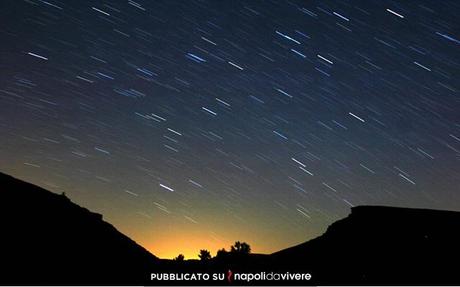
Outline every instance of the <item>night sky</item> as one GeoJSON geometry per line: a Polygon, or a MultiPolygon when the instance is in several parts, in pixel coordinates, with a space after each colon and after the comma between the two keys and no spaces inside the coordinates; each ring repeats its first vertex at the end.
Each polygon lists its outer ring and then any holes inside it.
{"type": "Polygon", "coordinates": [[[72,201],[102,214],[106,220],[159,257],[170,258],[182,253],[188,258],[197,256],[199,249],[208,249],[213,253],[237,240],[249,242],[254,252],[268,253],[300,243],[319,235],[334,221],[347,215],[351,206],[368,204],[460,210],[460,98],[459,94],[460,2],[456,1],[177,1],[107,1],[16,0],[0,2],[0,170],[58,193],[65,192],[72,201]]]}

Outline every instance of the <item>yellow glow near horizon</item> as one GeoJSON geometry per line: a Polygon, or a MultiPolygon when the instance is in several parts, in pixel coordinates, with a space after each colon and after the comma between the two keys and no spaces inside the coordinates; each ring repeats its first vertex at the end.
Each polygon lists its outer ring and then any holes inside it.
{"type": "Polygon", "coordinates": [[[198,254],[201,249],[205,249],[211,252],[211,256],[215,256],[218,249],[225,247],[218,244],[207,242],[206,243],[202,240],[197,239],[193,240],[177,239],[173,239],[168,241],[158,242],[154,245],[150,246],[146,245],[145,248],[158,257],[164,259],[172,259],[176,257],[180,254],[184,255],[185,259],[199,259],[198,254]]]}
{"type": "Polygon", "coordinates": [[[133,238],[137,238],[140,245],[156,256],[163,259],[173,259],[180,254],[184,255],[185,259],[199,259],[198,254],[201,249],[205,249],[209,251],[213,257],[216,255],[217,251],[223,248],[229,251],[231,246],[237,241],[246,242],[251,246],[251,252],[268,254],[296,244],[295,242],[287,246],[280,241],[265,240],[256,234],[240,239],[232,240],[217,239],[209,236],[201,236],[198,234],[190,234],[189,231],[183,230],[171,236],[166,237],[160,236],[144,237],[140,238],[138,235],[133,234],[133,238]]]}

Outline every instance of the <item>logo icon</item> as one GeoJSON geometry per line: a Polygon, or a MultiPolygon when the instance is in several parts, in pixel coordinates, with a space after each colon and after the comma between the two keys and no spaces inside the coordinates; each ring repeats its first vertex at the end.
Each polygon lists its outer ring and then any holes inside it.
{"type": "Polygon", "coordinates": [[[231,270],[228,270],[227,275],[227,279],[230,284],[232,281],[232,276],[233,274],[231,270]]]}

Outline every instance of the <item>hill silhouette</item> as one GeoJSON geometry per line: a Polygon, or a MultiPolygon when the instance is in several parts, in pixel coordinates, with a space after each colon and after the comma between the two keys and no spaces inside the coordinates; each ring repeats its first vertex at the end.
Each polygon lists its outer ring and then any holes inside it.
{"type": "MultiPolygon", "coordinates": [[[[151,282],[149,277],[152,272],[172,272],[176,273],[199,272],[217,272],[227,274],[228,270],[234,272],[308,272],[312,274],[312,281],[252,281],[248,284],[309,285],[460,285],[460,278],[457,274],[457,261],[460,257],[460,212],[375,206],[360,206],[352,208],[349,216],[332,224],[323,235],[301,244],[270,254],[223,253],[219,256],[204,260],[169,260],[157,258],[103,220],[102,215],[94,213],[73,203],[64,195],[59,195],[0,173],[0,264],[1,268],[0,285],[99,285],[210,284],[215,285],[228,284],[227,280],[202,282],[174,281],[151,282]]],[[[239,281],[234,283],[240,285],[248,282],[239,281]]]]}
{"type": "Polygon", "coordinates": [[[284,269],[295,270],[309,269],[321,285],[364,284],[391,285],[395,284],[410,285],[458,285],[460,281],[456,262],[460,257],[460,212],[376,206],[359,206],[353,208],[349,216],[330,225],[323,235],[307,242],[275,253],[270,256],[273,265],[284,269]]]}
{"type": "Polygon", "coordinates": [[[0,173],[0,263],[1,269],[0,284],[25,285],[73,285],[84,284],[133,284],[142,285],[147,281],[150,270],[160,262],[157,258],[129,238],[118,231],[111,225],[103,220],[101,214],[94,213],[73,203],[64,195],[59,195],[0,173]]]}

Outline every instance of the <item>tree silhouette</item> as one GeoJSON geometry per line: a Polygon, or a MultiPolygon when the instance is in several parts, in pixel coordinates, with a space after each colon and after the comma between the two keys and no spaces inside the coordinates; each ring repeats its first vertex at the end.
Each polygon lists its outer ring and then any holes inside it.
{"type": "Polygon", "coordinates": [[[249,244],[246,243],[246,242],[242,242],[244,243],[241,243],[241,247],[240,249],[242,254],[249,254],[251,252],[251,248],[250,248],[249,244]]]}
{"type": "Polygon", "coordinates": [[[250,245],[245,242],[236,241],[234,245],[232,246],[231,247],[231,253],[238,254],[249,254],[251,251],[250,245]]]}
{"type": "Polygon", "coordinates": [[[199,255],[198,255],[201,261],[206,261],[210,259],[211,259],[211,255],[209,251],[204,249],[200,250],[200,251],[199,255]]]}
{"type": "Polygon", "coordinates": [[[174,260],[179,262],[183,262],[185,257],[184,256],[183,254],[179,254],[178,256],[174,258],[174,260]]]}
{"type": "Polygon", "coordinates": [[[232,246],[231,247],[231,252],[234,253],[240,253],[241,247],[241,243],[240,241],[236,241],[234,245],[232,246]]]}
{"type": "Polygon", "coordinates": [[[218,250],[216,256],[216,258],[223,258],[228,257],[226,256],[230,253],[226,251],[225,248],[221,248],[223,249],[218,250]]]}

